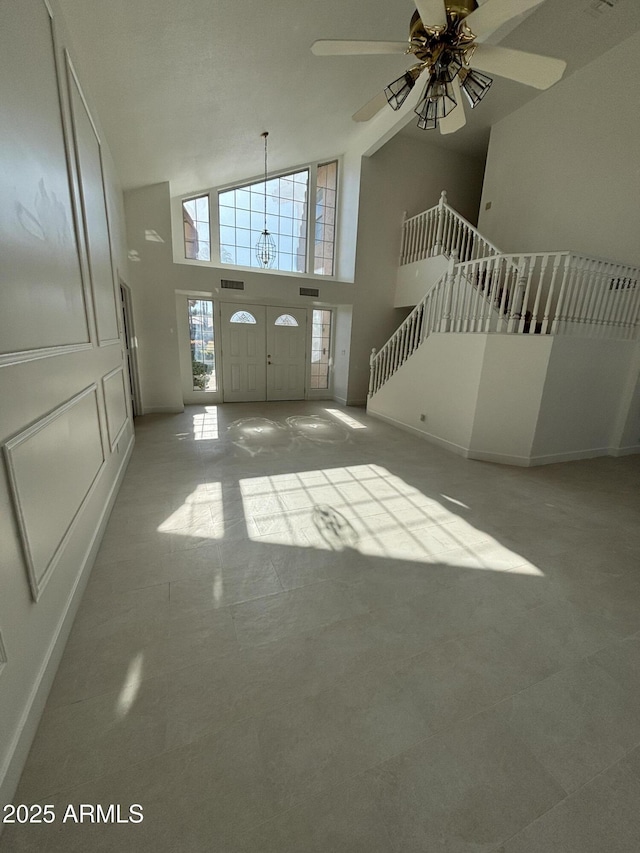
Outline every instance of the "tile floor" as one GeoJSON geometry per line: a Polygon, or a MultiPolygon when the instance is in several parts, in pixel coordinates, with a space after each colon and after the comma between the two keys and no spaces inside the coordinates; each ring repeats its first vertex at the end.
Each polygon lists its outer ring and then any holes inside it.
{"type": "Polygon", "coordinates": [[[432,853],[637,853],[640,848],[640,458],[601,459],[526,470],[466,461],[365,416],[330,403],[194,406],[181,415],[147,417],[137,420],[137,443],[15,800],[54,804],[59,817],[69,803],[144,806],[142,824],[61,824],[8,828],[0,841],[2,853],[123,851],[247,853],[432,853]]]}

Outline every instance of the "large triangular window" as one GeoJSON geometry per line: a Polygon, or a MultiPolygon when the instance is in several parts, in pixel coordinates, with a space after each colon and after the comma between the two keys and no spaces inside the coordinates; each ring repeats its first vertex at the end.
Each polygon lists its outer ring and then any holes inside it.
{"type": "Polygon", "coordinates": [[[338,162],[319,163],[282,175],[222,190],[217,193],[217,229],[213,210],[210,217],[210,200],[215,204],[215,191],[183,201],[183,217],[185,256],[188,260],[217,262],[240,267],[259,268],[263,266],[256,253],[258,241],[265,228],[265,200],[266,204],[266,228],[272,236],[276,247],[276,259],[271,269],[294,274],[334,276],[338,162]]]}

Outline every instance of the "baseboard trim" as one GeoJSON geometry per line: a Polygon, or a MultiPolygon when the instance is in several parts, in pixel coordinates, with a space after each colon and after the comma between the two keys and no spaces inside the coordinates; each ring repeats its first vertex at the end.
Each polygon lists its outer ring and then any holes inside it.
{"type": "Polygon", "coordinates": [[[619,457],[636,454],[640,454],[640,445],[634,445],[630,446],[615,448],[611,448],[609,452],[611,456],[619,457]]]}
{"type": "Polygon", "coordinates": [[[152,414],[176,414],[184,412],[184,407],[168,406],[144,406],[142,412],[143,415],[152,414]]]}
{"type": "Polygon", "coordinates": [[[347,398],[345,397],[341,397],[334,395],[332,398],[333,400],[341,405],[346,406],[347,404],[347,398]]]}
{"type": "Polygon", "coordinates": [[[475,461],[480,461],[520,467],[530,467],[536,464],[530,457],[480,451],[469,450],[468,454],[468,458],[475,461]]]}
{"type": "Polygon", "coordinates": [[[611,455],[611,448],[594,448],[592,449],[587,449],[536,456],[532,456],[530,464],[534,466],[561,463],[563,462],[576,461],[611,455]]]}
{"type": "Polygon", "coordinates": [[[428,441],[465,458],[469,458],[469,452],[467,448],[445,439],[402,422],[390,416],[379,413],[367,408],[367,414],[374,418],[378,419],[418,437],[428,441]]]}
{"type": "MultiPolygon", "coordinates": [[[[135,435],[132,431],[128,445],[100,516],[99,522],[92,536],[78,573],[31,691],[0,771],[0,803],[8,803],[12,801],[30,749],[68,637],[94,562],[114,503],[129,462],[135,442],[135,435]]],[[[0,822],[0,835],[3,826],[0,822]]]]}

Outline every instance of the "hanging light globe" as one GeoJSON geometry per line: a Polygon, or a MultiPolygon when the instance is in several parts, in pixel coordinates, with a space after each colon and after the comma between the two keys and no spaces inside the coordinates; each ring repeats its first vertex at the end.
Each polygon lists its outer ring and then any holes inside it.
{"type": "Polygon", "coordinates": [[[272,235],[265,227],[260,236],[256,244],[255,251],[258,262],[263,268],[272,268],[276,260],[277,252],[275,241],[272,235]]]}

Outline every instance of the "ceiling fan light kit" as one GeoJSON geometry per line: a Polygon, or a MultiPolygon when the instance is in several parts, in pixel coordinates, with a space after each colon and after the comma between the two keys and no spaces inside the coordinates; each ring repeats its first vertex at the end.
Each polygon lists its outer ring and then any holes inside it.
{"type": "Polygon", "coordinates": [[[426,87],[423,100],[415,111],[418,116],[418,128],[423,129],[435,129],[440,119],[446,117],[457,105],[452,84],[452,77],[450,80],[445,69],[436,74],[432,72],[426,87]]]}
{"type": "Polygon", "coordinates": [[[480,72],[470,69],[464,71],[461,77],[461,83],[462,89],[472,109],[477,106],[487,93],[493,82],[492,78],[480,72]]]}
{"type": "Polygon", "coordinates": [[[418,77],[422,70],[421,66],[414,66],[399,78],[388,85],[384,91],[388,104],[395,110],[399,110],[412,90],[418,77]]]}
{"type": "Polygon", "coordinates": [[[429,79],[415,112],[418,116],[418,126],[423,129],[439,128],[442,133],[452,133],[465,125],[463,98],[455,97],[463,91],[471,108],[475,108],[486,95],[493,81],[487,72],[541,89],[548,88],[562,77],[567,64],[561,60],[482,44],[485,40],[510,20],[538,6],[544,0],[487,0],[479,7],[477,0],[415,0],[417,8],[410,21],[409,42],[315,41],[311,50],[318,56],[339,55],[404,54],[414,56],[420,62],[387,86],[382,93],[355,114],[355,121],[369,121],[387,102],[395,111],[401,108],[412,91],[419,76],[426,70],[429,79]],[[483,72],[471,66],[476,63],[483,72]],[[448,118],[455,109],[455,116],[448,118]]]}

